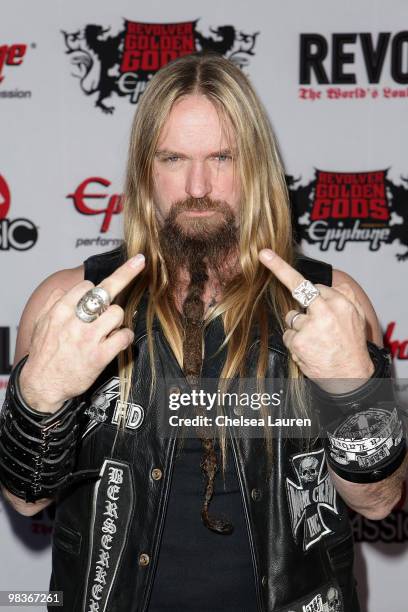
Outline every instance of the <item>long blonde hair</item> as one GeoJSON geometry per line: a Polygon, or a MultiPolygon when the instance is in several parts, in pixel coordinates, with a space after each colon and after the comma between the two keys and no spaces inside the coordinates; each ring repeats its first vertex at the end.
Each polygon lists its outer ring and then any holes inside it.
{"type": "MultiPolygon", "coordinates": [[[[213,103],[219,115],[232,127],[236,140],[237,157],[234,161],[242,187],[239,216],[239,238],[241,274],[228,286],[220,302],[207,320],[207,324],[218,315],[222,315],[228,352],[220,378],[231,380],[237,373],[244,374],[245,360],[250,344],[250,331],[253,324],[258,323],[261,336],[256,378],[262,379],[265,375],[268,358],[268,309],[274,314],[279,331],[284,330],[284,314],[296,306],[289,292],[258,259],[258,250],[269,246],[292,265],[295,258],[288,196],[283,169],[269,122],[265,111],[248,79],[234,63],[217,54],[192,54],[178,59],[168,64],[155,74],[143,95],[134,118],[131,132],[124,199],[124,242],[127,258],[142,252],[146,258],[146,267],[126,295],[124,325],[133,328],[133,315],[145,290],[149,291],[146,319],[150,360],[154,385],[155,380],[152,324],[154,316],[158,317],[163,332],[181,368],[182,367],[183,330],[169,295],[169,274],[161,251],[153,197],[153,162],[161,131],[174,103],[182,97],[191,94],[203,94],[213,103]]],[[[127,403],[131,386],[133,362],[131,347],[119,354],[121,400],[127,403]]],[[[301,383],[300,370],[290,358],[288,364],[288,377],[301,383]]],[[[226,460],[226,430],[219,434],[223,468],[226,460]]]]}

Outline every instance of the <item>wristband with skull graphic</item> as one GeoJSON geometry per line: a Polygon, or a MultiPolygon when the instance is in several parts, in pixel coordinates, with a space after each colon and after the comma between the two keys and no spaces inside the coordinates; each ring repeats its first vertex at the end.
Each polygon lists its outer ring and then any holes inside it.
{"type": "Polygon", "coordinates": [[[373,375],[363,385],[351,391],[342,393],[330,393],[313,383],[312,388],[313,403],[319,414],[321,435],[324,440],[327,461],[333,471],[347,481],[359,483],[371,483],[380,481],[391,475],[403,462],[406,452],[406,439],[402,411],[395,396],[393,381],[391,377],[391,357],[388,350],[380,348],[371,342],[367,342],[367,347],[375,368],[373,375]]]}

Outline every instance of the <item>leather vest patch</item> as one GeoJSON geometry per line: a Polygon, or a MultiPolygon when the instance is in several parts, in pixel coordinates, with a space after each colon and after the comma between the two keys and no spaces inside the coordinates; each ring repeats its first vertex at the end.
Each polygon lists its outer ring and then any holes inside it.
{"type": "Polygon", "coordinates": [[[87,570],[85,598],[83,604],[83,612],[106,612],[109,596],[112,589],[126,540],[134,502],[134,490],[129,464],[109,459],[105,459],[100,472],[101,478],[95,486],[93,502],[93,511],[90,529],[90,551],[87,570]]]}
{"type": "Polygon", "coordinates": [[[286,478],[286,488],[291,521],[292,531],[297,542],[302,524],[303,526],[303,551],[307,550],[325,536],[332,533],[325,523],[322,513],[322,507],[338,515],[336,501],[336,491],[328,472],[323,448],[309,453],[300,453],[290,457],[290,462],[296,477],[296,481],[286,478]]]}
{"type": "Polygon", "coordinates": [[[315,592],[302,601],[300,601],[288,608],[285,612],[346,612],[344,607],[342,594],[337,585],[331,584],[327,584],[323,589],[319,589],[319,592],[315,592]]]}
{"type": "Polygon", "coordinates": [[[99,424],[105,422],[117,425],[122,411],[127,415],[125,425],[126,429],[131,430],[137,429],[142,425],[145,416],[145,412],[142,405],[128,402],[123,404],[120,400],[120,381],[118,376],[112,376],[97,388],[90,397],[89,404],[84,413],[89,416],[90,420],[82,435],[82,439],[93,429],[99,424]]]}

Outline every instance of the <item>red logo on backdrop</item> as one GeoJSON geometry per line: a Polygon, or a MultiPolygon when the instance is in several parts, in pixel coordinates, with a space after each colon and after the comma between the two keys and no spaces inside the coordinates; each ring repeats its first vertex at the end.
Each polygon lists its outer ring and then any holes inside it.
{"type": "Polygon", "coordinates": [[[19,218],[11,220],[7,217],[11,204],[11,194],[10,189],[5,178],[0,175],[0,251],[13,249],[23,251],[27,250],[33,247],[37,241],[38,237],[37,228],[32,221],[26,218],[19,218]]]}
{"type": "Polygon", "coordinates": [[[11,199],[10,192],[8,185],[4,178],[0,174],[0,219],[4,219],[7,215],[10,207],[10,203],[11,199]]]}
{"type": "Polygon", "coordinates": [[[175,23],[148,23],[125,20],[124,29],[114,36],[108,35],[111,29],[91,24],[75,32],[63,32],[66,51],[70,58],[80,82],[81,89],[87,95],[97,94],[95,105],[106,113],[112,113],[115,109],[104,101],[114,93],[119,96],[128,98],[131,103],[137,103],[152,76],[163,66],[176,58],[202,50],[210,50],[218,52],[234,62],[242,68],[248,64],[250,56],[254,55],[255,44],[258,33],[248,34],[237,30],[233,25],[225,25],[210,29],[211,35],[206,36],[197,29],[198,20],[175,23]]]}
{"type": "Polygon", "coordinates": [[[120,68],[121,74],[131,72],[140,77],[147,77],[158,70],[168,62],[184,55],[196,52],[195,38],[196,40],[195,26],[196,22],[187,22],[175,24],[152,24],[137,22],[125,21],[124,49],[120,68]]]}
{"type": "MultiPolygon", "coordinates": [[[[318,245],[324,252],[333,246],[338,252],[343,250],[348,242],[359,242],[366,243],[370,251],[376,251],[384,244],[390,244],[396,240],[408,248],[408,178],[401,177],[402,185],[396,185],[387,176],[389,170],[350,173],[315,170],[315,180],[305,185],[300,185],[300,179],[288,175],[287,180],[293,212],[295,232],[297,241],[305,240],[309,243],[318,245]]],[[[396,255],[399,262],[408,259],[408,251],[396,255]]]]}
{"type": "Polygon", "coordinates": [[[0,83],[5,79],[3,74],[5,66],[9,67],[13,67],[21,65],[23,61],[24,57],[26,53],[27,45],[23,44],[14,44],[10,45],[0,45],[0,83]]]}
{"type": "Polygon", "coordinates": [[[67,198],[72,198],[77,211],[84,215],[103,215],[100,231],[103,233],[108,231],[113,216],[122,212],[123,206],[121,195],[108,193],[107,189],[112,184],[107,180],[100,177],[92,177],[83,180],[73,193],[68,195],[67,198]],[[98,205],[98,201],[102,201],[102,205],[98,205]]]}
{"type": "Polygon", "coordinates": [[[393,358],[403,360],[408,360],[408,339],[400,340],[395,338],[395,332],[396,322],[393,321],[388,324],[386,331],[384,335],[384,343],[385,347],[389,349],[393,358]]]}
{"type": "Polygon", "coordinates": [[[326,219],[353,221],[359,219],[370,221],[388,221],[390,216],[386,193],[385,172],[369,172],[348,174],[317,171],[315,189],[310,218],[312,221],[326,219]]]}

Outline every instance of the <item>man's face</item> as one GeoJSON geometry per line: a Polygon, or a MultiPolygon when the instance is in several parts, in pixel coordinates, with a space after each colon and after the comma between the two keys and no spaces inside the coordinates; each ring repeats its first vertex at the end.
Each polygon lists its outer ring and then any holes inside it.
{"type": "Polygon", "coordinates": [[[236,219],[239,204],[240,190],[238,177],[234,175],[233,148],[235,144],[231,131],[229,142],[223,130],[216,110],[212,103],[203,95],[188,95],[175,103],[161,132],[154,162],[154,197],[158,221],[162,226],[171,211],[179,211],[173,220],[186,236],[191,237],[210,234],[226,222],[226,206],[236,219]]]}

